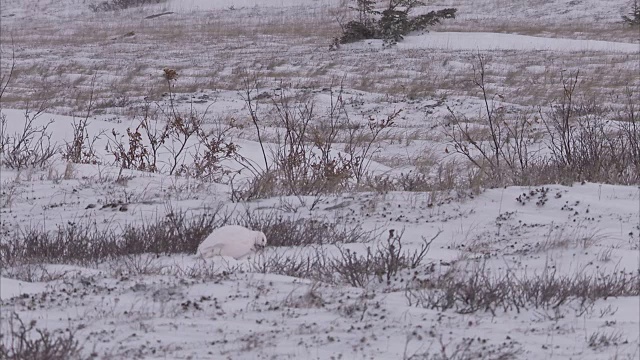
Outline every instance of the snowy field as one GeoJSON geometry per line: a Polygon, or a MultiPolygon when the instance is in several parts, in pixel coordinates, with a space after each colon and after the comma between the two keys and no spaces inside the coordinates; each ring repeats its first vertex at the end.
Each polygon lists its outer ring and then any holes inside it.
{"type": "Polygon", "coordinates": [[[388,47],[379,39],[332,46],[343,24],[356,16],[347,0],[171,0],[118,11],[91,11],[94,0],[3,0],[0,4],[0,109],[2,149],[0,165],[0,358],[83,359],[640,359],[640,127],[640,29],[621,22],[631,3],[624,0],[434,0],[417,12],[457,7],[456,17],[388,47]],[[195,256],[197,246],[214,228],[234,223],[265,232],[268,246],[245,258],[195,256]],[[59,352],[26,357],[44,343],[59,352]],[[566,133],[575,138],[569,155],[561,140],[566,133]],[[604,157],[618,149],[629,156],[604,157]]]}

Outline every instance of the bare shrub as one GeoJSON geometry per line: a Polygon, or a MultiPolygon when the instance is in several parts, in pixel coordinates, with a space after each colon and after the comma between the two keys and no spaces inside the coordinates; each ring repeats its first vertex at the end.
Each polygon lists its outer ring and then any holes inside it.
{"type": "Polygon", "coordinates": [[[529,168],[535,164],[534,152],[530,151],[529,145],[536,138],[531,119],[527,116],[522,115],[508,120],[505,107],[497,106],[495,100],[498,94],[490,95],[486,80],[486,58],[479,53],[474,70],[473,83],[480,91],[484,105],[484,117],[478,119],[482,127],[478,128],[470,126],[470,121],[447,107],[450,115],[444,126],[445,133],[453,145],[454,152],[462,155],[466,158],[478,169],[482,172],[489,186],[497,186],[509,183],[514,184],[523,184],[527,182],[529,168]]]}
{"type": "Polygon", "coordinates": [[[257,199],[270,196],[270,195],[277,194],[280,190],[276,173],[271,171],[256,172],[254,176],[238,185],[232,179],[230,183],[231,191],[231,200],[235,202],[247,201],[253,199],[257,199]]]}
{"type": "Polygon", "coordinates": [[[157,111],[153,111],[151,104],[146,103],[143,108],[142,118],[134,130],[128,128],[126,131],[126,136],[117,132],[113,129],[109,138],[109,143],[107,147],[107,151],[114,156],[114,164],[123,169],[131,169],[150,172],[160,172],[159,153],[169,138],[169,133],[172,128],[170,124],[162,124],[158,116],[157,111]]]}
{"type": "Polygon", "coordinates": [[[179,174],[184,167],[186,153],[191,139],[196,137],[199,131],[202,131],[202,127],[206,113],[202,115],[197,112],[192,106],[188,114],[183,114],[178,112],[172,104],[171,106],[170,113],[164,113],[167,118],[167,129],[168,139],[166,148],[170,156],[168,167],[168,175],[179,174]]]}
{"type": "Polygon", "coordinates": [[[552,155],[549,165],[558,169],[559,175],[571,181],[587,181],[623,184],[634,184],[640,182],[640,169],[636,158],[638,139],[636,107],[629,102],[621,113],[621,119],[615,127],[606,116],[609,111],[593,101],[576,104],[575,101],[579,72],[574,72],[567,78],[561,77],[563,89],[561,99],[546,113],[540,112],[540,116],[546,128],[552,155]]]}
{"type": "Polygon", "coordinates": [[[415,191],[419,192],[432,191],[437,189],[437,185],[425,174],[416,172],[400,173],[395,180],[397,188],[401,191],[415,191]]]}
{"type": "Polygon", "coordinates": [[[89,126],[88,117],[80,119],[74,119],[72,124],[73,132],[73,138],[70,142],[66,142],[65,146],[62,150],[62,158],[73,163],[82,164],[100,164],[101,161],[96,153],[95,144],[105,132],[90,136],[86,128],[89,126]]]}
{"type": "Polygon", "coordinates": [[[326,253],[319,246],[314,253],[299,252],[286,254],[278,253],[258,253],[251,263],[251,271],[267,274],[275,274],[307,279],[329,283],[333,283],[333,277],[328,264],[329,260],[326,253]]]}
{"type": "MultiPolygon", "coordinates": [[[[172,134],[173,131],[182,131],[187,133],[187,139],[191,136],[193,127],[201,124],[193,122],[194,116],[190,116],[191,122],[185,126],[182,119],[171,118],[173,113],[170,109],[164,112],[169,115],[168,122],[162,122],[158,113],[160,109],[154,110],[150,103],[145,103],[141,119],[135,129],[127,128],[125,136],[112,129],[107,150],[114,158],[115,165],[123,169],[131,169],[150,172],[160,172],[159,153],[172,136],[180,139],[182,134],[172,134]]],[[[172,154],[175,158],[183,154],[174,150],[172,154]]],[[[178,166],[175,162],[172,171],[178,166]]]]}
{"type": "Polygon", "coordinates": [[[204,181],[217,181],[224,175],[229,174],[229,170],[222,167],[221,162],[226,159],[231,159],[237,157],[237,147],[229,138],[229,128],[205,129],[204,125],[208,120],[208,111],[211,105],[200,114],[192,105],[187,112],[179,110],[176,104],[172,90],[173,84],[178,75],[174,69],[165,69],[164,74],[169,90],[168,106],[145,104],[140,121],[134,129],[128,128],[125,135],[112,130],[108,140],[107,151],[114,156],[114,164],[123,169],[131,169],[149,172],[162,172],[171,175],[191,176],[204,181]],[[161,150],[168,154],[168,161],[162,167],[160,156],[161,150]]]}
{"type": "Polygon", "coordinates": [[[114,163],[122,169],[129,169],[154,172],[156,171],[155,162],[150,161],[148,149],[144,145],[142,141],[142,136],[139,130],[139,126],[133,131],[128,127],[126,131],[127,138],[125,139],[124,135],[120,134],[113,129],[107,147],[107,151],[114,156],[114,163]]]}
{"type": "Polygon", "coordinates": [[[381,146],[378,139],[391,128],[395,123],[395,121],[400,114],[402,110],[394,110],[390,114],[379,118],[369,115],[365,125],[359,124],[349,121],[346,125],[348,132],[347,143],[344,150],[347,154],[347,164],[352,171],[357,184],[360,184],[368,174],[372,156],[381,150],[381,146]]]}
{"type": "Polygon", "coordinates": [[[112,273],[119,277],[124,276],[157,275],[161,274],[164,267],[158,262],[157,255],[151,254],[130,254],[126,255],[120,256],[107,263],[112,273]]]}
{"type": "Polygon", "coordinates": [[[51,142],[51,133],[48,128],[53,122],[52,120],[44,125],[39,126],[34,123],[46,111],[43,103],[39,108],[34,111],[28,107],[24,114],[24,124],[22,130],[12,135],[8,134],[6,127],[6,117],[2,114],[2,143],[3,147],[1,165],[13,169],[19,170],[27,168],[45,168],[51,159],[57,153],[56,144],[51,142]]]}
{"type": "Polygon", "coordinates": [[[198,142],[194,146],[193,157],[193,161],[191,165],[183,165],[180,169],[180,174],[190,176],[205,181],[213,182],[219,180],[221,176],[229,174],[229,170],[222,167],[221,162],[226,159],[230,159],[236,157],[238,148],[234,143],[228,140],[227,134],[230,129],[220,129],[216,131],[213,130],[207,131],[200,129],[197,133],[198,142]]]}
{"type": "MultiPolygon", "coordinates": [[[[275,170],[281,182],[281,187],[286,189],[283,194],[291,193],[296,196],[317,195],[345,188],[350,177],[351,173],[345,161],[331,153],[337,134],[334,128],[324,132],[324,136],[320,135],[320,129],[314,126],[322,121],[317,119],[314,101],[307,98],[297,105],[293,104],[288,94],[281,92],[275,99],[273,104],[279,124],[283,130],[278,136],[278,148],[274,155],[275,170]]],[[[338,113],[330,112],[327,122],[330,126],[335,123],[338,113]]]]}
{"type": "MultiPolygon", "coordinates": [[[[586,249],[601,242],[607,237],[602,233],[596,230],[582,228],[584,225],[573,229],[565,227],[560,227],[552,225],[543,240],[539,241],[533,246],[532,251],[539,253],[545,253],[551,250],[561,248],[581,248],[586,249]]],[[[537,204],[543,204],[547,200],[538,200],[537,204]]]]}
{"type": "Polygon", "coordinates": [[[259,171],[254,168],[256,174],[259,173],[269,173],[270,165],[267,157],[267,153],[264,145],[264,141],[261,130],[263,126],[261,119],[258,115],[259,113],[260,102],[258,98],[260,91],[260,84],[257,75],[251,77],[245,70],[243,78],[244,91],[243,98],[247,106],[253,125],[256,130],[256,134],[260,145],[264,163],[264,171],[259,171]]]}
{"type": "Polygon", "coordinates": [[[40,263],[33,261],[34,262],[22,263],[16,266],[8,266],[3,269],[3,275],[10,278],[28,282],[48,282],[63,279],[68,273],[68,271],[56,269],[52,270],[47,264],[40,263]]]}
{"type": "Polygon", "coordinates": [[[348,301],[341,301],[340,305],[336,308],[337,312],[342,316],[348,318],[354,318],[361,322],[370,308],[380,308],[380,302],[375,300],[375,293],[369,289],[365,289],[357,296],[348,298],[348,301]]]}
{"type": "Polygon", "coordinates": [[[0,165],[3,165],[5,155],[9,141],[8,131],[7,127],[8,121],[4,113],[0,112],[0,165]]]}
{"type": "Polygon", "coordinates": [[[572,165],[574,152],[572,139],[574,135],[575,128],[571,122],[574,114],[574,94],[578,81],[579,71],[566,78],[561,73],[561,79],[563,90],[563,94],[558,103],[552,105],[552,110],[549,112],[547,117],[543,117],[545,126],[550,137],[550,148],[557,163],[567,166],[572,165]]]}
{"type": "Polygon", "coordinates": [[[427,254],[432,242],[439,236],[440,232],[430,239],[423,237],[423,241],[419,249],[412,251],[404,250],[401,239],[403,233],[397,234],[392,229],[387,240],[377,245],[375,250],[368,246],[364,255],[351,250],[339,247],[339,257],[331,261],[329,265],[332,272],[335,273],[341,283],[346,283],[352,286],[361,287],[365,287],[374,277],[380,282],[385,282],[390,285],[395,276],[404,270],[416,269],[421,264],[427,254]]]}
{"type": "Polygon", "coordinates": [[[392,234],[386,241],[379,244],[374,248],[367,247],[364,255],[338,245],[338,252],[337,256],[329,254],[324,247],[315,247],[308,251],[301,251],[285,253],[262,253],[257,255],[251,265],[252,271],[284,275],[308,279],[333,284],[346,284],[357,287],[366,287],[372,280],[376,279],[389,285],[404,271],[414,270],[423,265],[423,261],[432,243],[439,234],[430,239],[424,238],[420,248],[412,251],[404,249],[401,240],[402,234],[396,234],[392,234]]]}
{"type": "Polygon", "coordinates": [[[90,136],[88,132],[89,118],[90,117],[93,105],[94,92],[95,76],[94,76],[91,83],[91,91],[85,117],[78,119],[74,118],[72,125],[73,138],[71,142],[65,141],[65,145],[62,151],[62,158],[70,162],[80,164],[100,164],[101,161],[96,153],[95,144],[101,137],[104,133],[104,131],[100,131],[97,135],[90,136]]]}
{"type": "Polygon", "coordinates": [[[174,264],[163,269],[163,274],[177,276],[175,277],[194,279],[218,282],[229,278],[230,274],[240,271],[239,266],[232,266],[221,257],[221,262],[214,262],[204,259],[200,259],[197,263],[192,266],[181,266],[177,264],[174,264]]]}
{"type": "Polygon", "coordinates": [[[81,354],[82,347],[71,330],[56,330],[52,332],[36,327],[37,323],[34,319],[27,324],[25,324],[17,313],[11,312],[4,323],[7,328],[0,336],[0,358],[10,360],[21,360],[25,359],[36,360],[64,360],[81,359],[86,358],[81,354]]]}
{"type": "Polygon", "coordinates": [[[604,347],[616,346],[623,342],[623,336],[621,332],[617,332],[615,331],[607,333],[607,332],[599,330],[589,335],[587,339],[587,343],[590,348],[594,350],[600,349],[604,347]]]}
{"type": "Polygon", "coordinates": [[[297,97],[284,88],[269,97],[272,118],[264,119],[258,111],[259,105],[257,84],[248,82],[252,87],[246,90],[245,100],[262,147],[265,168],[261,170],[250,164],[246,166],[255,174],[255,179],[234,189],[233,200],[244,200],[281,195],[296,195],[303,203],[302,196],[314,196],[316,200],[311,207],[315,207],[323,194],[343,191],[363,181],[368,173],[372,156],[381,149],[380,139],[394,123],[400,112],[395,110],[388,115],[379,118],[373,115],[365,117],[364,121],[358,122],[351,119],[346,109],[342,86],[337,91],[330,87],[330,103],[326,111],[319,113],[313,98],[307,96],[297,97]],[[278,128],[276,132],[278,147],[268,155],[263,143],[264,123],[276,124],[278,128]],[[334,147],[341,142],[346,145],[341,153],[334,147]]]}
{"type": "Polygon", "coordinates": [[[478,53],[477,65],[474,69],[474,83],[480,91],[484,101],[484,116],[478,120],[478,125],[449,109],[450,115],[443,127],[455,153],[462,155],[481,176],[481,183],[485,186],[525,185],[530,186],[552,183],[570,184],[579,181],[601,182],[619,184],[636,184],[640,179],[640,168],[638,164],[638,150],[637,109],[632,99],[633,91],[628,90],[626,95],[629,99],[623,109],[617,111],[617,116],[612,120],[611,109],[595,102],[595,100],[578,102],[579,71],[559,75],[562,88],[560,97],[550,105],[547,111],[539,110],[535,120],[521,112],[514,116],[508,116],[504,107],[496,107],[494,96],[490,95],[486,83],[486,63],[484,57],[478,53]],[[542,141],[550,155],[543,155],[531,149],[533,145],[542,141]],[[532,127],[538,117],[544,126],[541,132],[532,127]]]}
{"type": "Polygon", "coordinates": [[[15,69],[15,49],[12,49],[12,57],[11,66],[8,71],[2,71],[2,74],[0,76],[0,166],[4,165],[4,159],[6,151],[7,153],[10,138],[7,129],[7,120],[6,115],[1,111],[3,107],[3,103],[2,99],[6,90],[10,83],[14,73],[15,69]]]}
{"type": "MultiPolygon", "coordinates": [[[[637,103],[638,92],[629,87],[623,93],[625,101],[623,108],[617,112],[615,120],[625,148],[629,149],[622,155],[626,156],[622,159],[628,159],[628,170],[632,173],[635,169],[636,183],[640,181],[640,115],[637,103]]],[[[633,176],[630,177],[633,182],[633,176]]]]}
{"type": "Polygon", "coordinates": [[[28,227],[17,230],[15,234],[3,240],[0,249],[3,264],[14,266],[27,263],[54,263],[77,262],[84,264],[96,260],[102,253],[114,251],[116,239],[112,232],[98,229],[96,223],[88,223],[82,224],[68,223],[64,225],[59,225],[55,231],[49,232],[40,227],[28,227]]]}
{"type": "MultiPolygon", "coordinates": [[[[13,38],[12,41],[12,48],[11,65],[8,71],[2,71],[2,75],[0,75],[0,99],[1,101],[6,90],[9,85],[14,74],[15,68],[15,48],[13,45],[13,38]]],[[[2,102],[0,102],[0,109],[2,109],[2,102]]]]}

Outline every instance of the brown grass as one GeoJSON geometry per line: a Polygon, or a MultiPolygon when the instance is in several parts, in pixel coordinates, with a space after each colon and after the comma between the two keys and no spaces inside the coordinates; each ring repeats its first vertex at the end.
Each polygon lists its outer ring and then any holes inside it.
{"type": "MultiPolygon", "coordinates": [[[[92,73],[98,73],[95,92],[96,104],[108,105],[114,93],[129,97],[157,95],[162,92],[162,78],[153,75],[168,65],[184,75],[174,88],[177,93],[216,88],[239,89],[238,75],[230,71],[222,75],[221,70],[236,67],[262,69],[265,79],[272,79],[275,83],[282,80],[304,84],[312,77],[315,87],[328,86],[335,75],[351,74],[345,80],[345,87],[387,94],[403,94],[409,99],[418,99],[438,92],[476,96],[466,82],[468,68],[447,65],[452,61],[472,65],[468,52],[454,52],[430,49],[372,53],[368,50],[345,49],[328,52],[329,41],[340,31],[334,16],[336,9],[327,8],[305,9],[293,7],[288,13],[267,9],[261,17],[249,17],[251,10],[230,10],[201,14],[175,14],[150,21],[136,15],[103,14],[73,21],[51,19],[40,21],[38,27],[25,26],[21,20],[4,21],[0,40],[7,45],[12,38],[16,46],[16,76],[22,81],[12,84],[3,100],[8,106],[21,107],[38,92],[38,97],[49,99],[54,110],[70,114],[70,100],[86,98],[92,73]],[[82,54],[84,58],[70,61],[69,54],[82,54]],[[136,35],[129,37],[122,36],[132,31],[136,35]],[[397,72],[398,64],[402,64],[403,72],[397,72]],[[84,76],[69,78],[70,73],[84,76]]],[[[578,55],[538,52],[494,52],[492,62],[497,65],[496,74],[489,74],[488,82],[505,85],[504,96],[517,103],[530,105],[537,102],[550,100],[549,86],[560,70],[581,68],[584,81],[598,97],[625,85],[637,72],[637,58],[630,54],[583,53],[578,55]],[[534,64],[547,66],[543,73],[531,72],[527,67],[534,64]],[[510,64],[507,73],[502,71],[503,64],[510,64]]],[[[622,41],[635,33],[623,27],[616,33],[614,23],[589,27],[580,23],[534,25],[514,19],[505,21],[457,20],[437,27],[436,31],[496,31],[557,36],[593,38],[612,36],[608,40],[622,41]]]]}

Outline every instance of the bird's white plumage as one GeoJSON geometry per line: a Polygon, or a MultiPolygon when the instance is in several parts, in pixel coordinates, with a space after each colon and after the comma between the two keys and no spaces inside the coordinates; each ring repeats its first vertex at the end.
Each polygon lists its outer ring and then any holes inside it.
{"type": "Polygon", "coordinates": [[[200,244],[197,250],[197,255],[207,258],[217,256],[229,256],[238,259],[245,257],[266,246],[267,240],[265,234],[260,231],[254,231],[239,225],[227,225],[216,229],[200,244]]]}

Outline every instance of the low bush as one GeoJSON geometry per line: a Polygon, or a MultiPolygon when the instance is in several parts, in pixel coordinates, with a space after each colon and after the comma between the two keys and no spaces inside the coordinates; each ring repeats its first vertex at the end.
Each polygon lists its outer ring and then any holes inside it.
{"type": "Polygon", "coordinates": [[[275,274],[313,280],[328,283],[333,283],[333,275],[329,270],[327,254],[320,248],[316,248],[314,254],[308,254],[300,252],[292,254],[283,254],[279,253],[265,254],[259,254],[253,261],[251,265],[251,271],[267,274],[275,274]]]}
{"type": "Polygon", "coordinates": [[[377,279],[380,283],[384,282],[390,286],[393,279],[404,270],[415,270],[421,265],[433,241],[438,237],[440,233],[429,239],[423,237],[423,241],[419,249],[412,251],[403,249],[402,233],[398,234],[391,230],[387,240],[378,244],[375,248],[367,247],[365,255],[348,249],[339,248],[340,255],[329,263],[330,269],[337,277],[339,282],[358,287],[365,287],[373,279],[377,279]]]}
{"type": "Polygon", "coordinates": [[[134,7],[138,7],[149,4],[157,4],[162,3],[168,0],[112,0],[108,1],[104,1],[98,4],[90,4],[89,9],[95,12],[100,12],[122,10],[134,7]]]}
{"type": "Polygon", "coordinates": [[[466,314],[482,311],[488,311],[495,315],[498,310],[519,312],[525,309],[554,309],[571,302],[577,302],[581,310],[586,309],[597,300],[611,297],[634,296],[640,295],[640,279],[638,275],[615,271],[608,273],[600,270],[592,273],[580,272],[573,274],[561,274],[555,269],[545,269],[542,273],[522,276],[507,272],[494,272],[485,266],[476,264],[462,269],[453,268],[446,272],[422,279],[418,288],[407,287],[406,296],[411,305],[444,311],[451,309],[459,313],[466,314]]]}
{"type": "Polygon", "coordinates": [[[41,227],[32,227],[20,229],[0,239],[0,262],[7,267],[38,263],[50,264],[55,263],[89,265],[124,256],[142,254],[154,254],[159,255],[181,253],[195,253],[199,244],[210,234],[213,229],[226,223],[228,219],[218,209],[211,212],[191,216],[185,211],[177,211],[171,212],[163,218],[158,218],[153,221],[144,221],[141,226],[126,225],[119,232],[112,228],[98,226],[95,222],[79,223],[70,222],[59,226],[54,231],[48,231],[41,227]]]}
{"type": "Polygon", "coordinates": [[[345,284],[356,287],[367,287],[373,280],[389,285],[405,271],[415,271],[424,266],[423,262],[427,254],[431,244],[439,234],[430,239],[424,238],[420,248],[412,251],[403,248],[402,235],[391,231],[387,240],[381,242],[374,247],[368,246],[364,252],[358,252],[337,245],[338,252],[336,256],[329,254],[326,249],[321,247],[313,249],[309,252],[299,252],[292,254],[278,254],[260,255],[252,265],[254,271],[298,277],[334,284],[345,284]]]}
{"type": "Polygon", "coordinates": [[[253,212],[247,212],[236,220],[239,224],[251,229],[259,229],[264,232],[268,240],[268,245],[276,247],[289,247],[298,246],[336,244],[359,243],[371,241],[375,237],[375,232],[363,230],[358,224],[347,224],[339,225],[334,222],[313,218],[291,217],[285,217],[276,211],[267,213],[253,212]]]}

